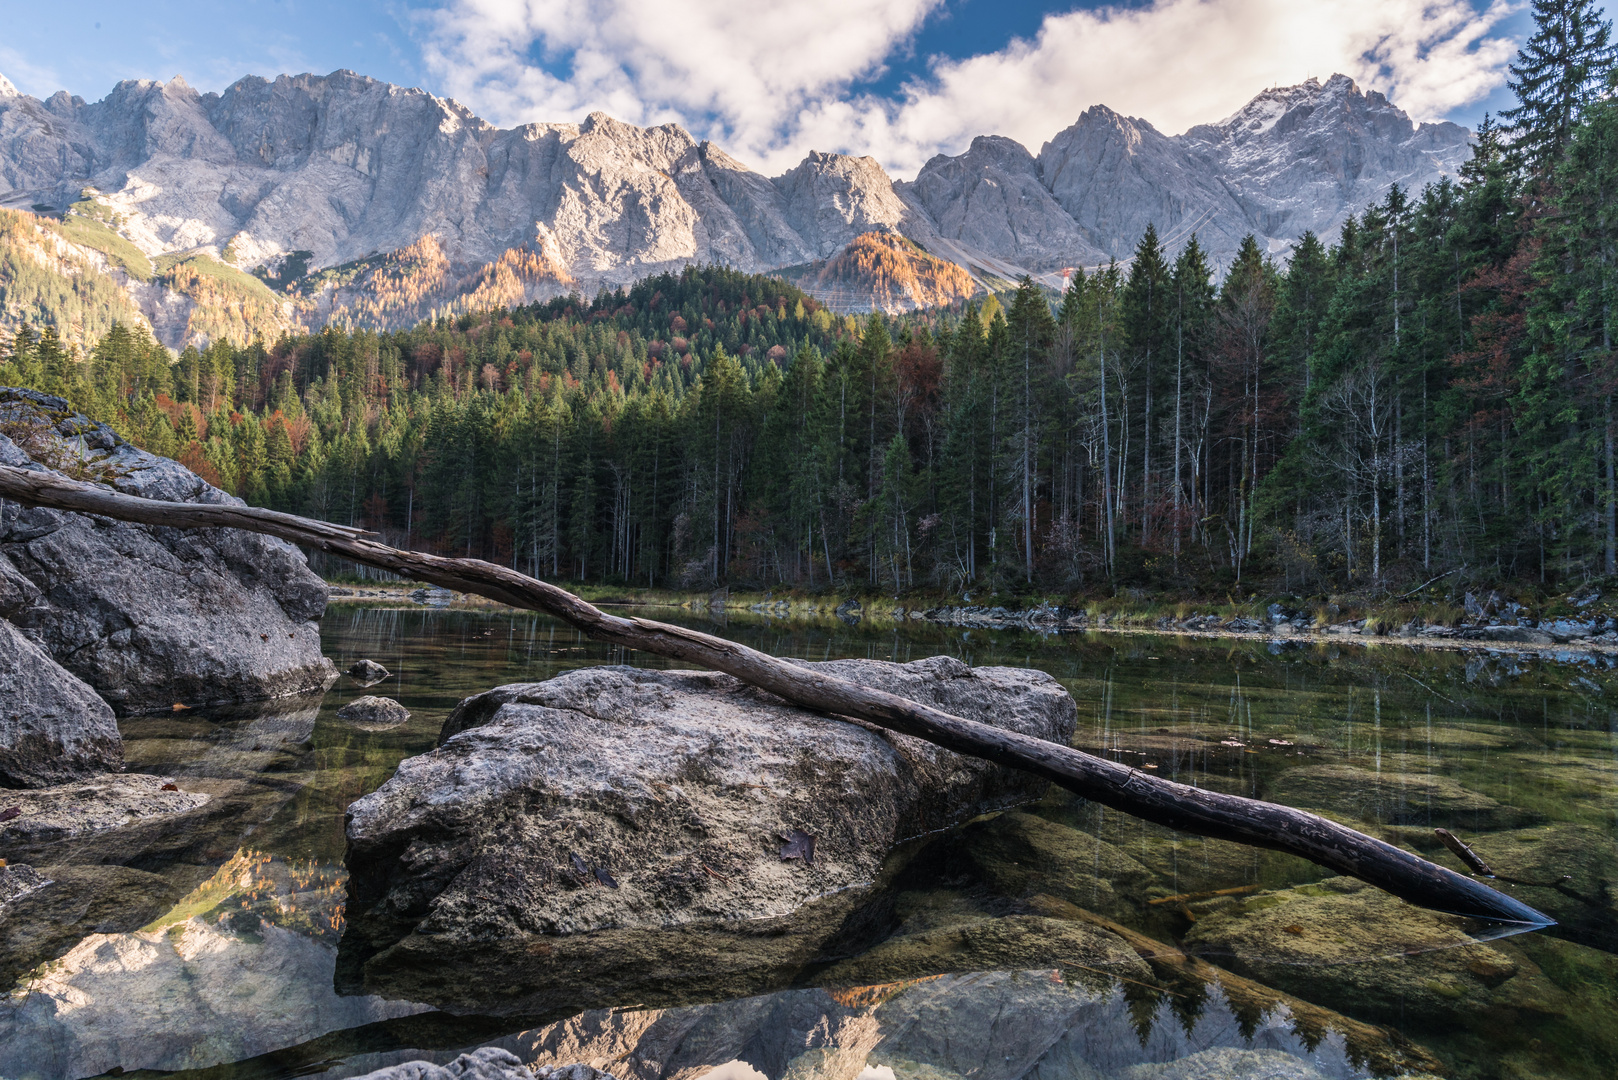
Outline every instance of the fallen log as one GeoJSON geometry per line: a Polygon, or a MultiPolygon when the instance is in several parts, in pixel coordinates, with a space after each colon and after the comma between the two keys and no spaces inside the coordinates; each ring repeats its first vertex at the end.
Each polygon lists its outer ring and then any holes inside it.
{"type": "Polygon", "coordinates": [[[1082,751],[957,717],[917,702],[855,684],[721,638],[669,624],[608,614],[559,587],[482,560],[443,557],[398,549],[371,540],[364,530],[243,506],[160,502],[128,495],[46,471],[0,466],[0,500],[174,528],[236,528],[267,534],[407,577],[558,617],[594,639],[721,671],[802,707],[835,716],[851,717],[964,754],[1033,773],[1088,799],[1169,828],[1301,856],[1331,870],[1359,878],[1409,902],[1448,913],[1533,927],[1553,926],[1555,921],[1508,894],[1318,815],[1280,805],[1182,785],[1082,751]]]}

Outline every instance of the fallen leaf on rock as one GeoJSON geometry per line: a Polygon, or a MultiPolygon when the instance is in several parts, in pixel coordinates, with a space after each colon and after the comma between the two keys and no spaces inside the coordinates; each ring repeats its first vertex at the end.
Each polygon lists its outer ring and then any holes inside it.
{"type": "Polygon", "coordinates": [[[172,705],[172,711],[179,711],[188,710],[189,706],[177,702],[172,705]]]}
{"type": "Polygon", "coordinates": [[[780,837],[787,842],[780,848],[780,858],[784,861],[801,858],[807,866],[813,866],[813,862],[816,838],[799,829],[791,829],[780,837]]]}
{"type": "Polygon", "coordinates": [[[1290,925],[1283,928],[1287,933],[1295,935],[1302,935],[1304,932],[1304,928],[1300,925],[1290,925]]]}
{"type": "Polygon", "coordinates": [[[166,783],[161,786],[161,790],[166,791],[177,791],[179,790],[177,785],[173,783],[166,783]]]}
{"type": "Polygon", "coordinates": [[[599,867],[594,870],[594,875],[597,881],[610,888],[617,889],[619,885],[604,867],[599,867]]]}
{"type": "Polygon", "coordinates": [[[569,857],[574,873],[581,878],[586,878],[589,874],[589,865],[575,852],[570,852],[569,857]]]}
{"type": "Polygon", "coordinates": [[[22,811],[20,807],[15,806],[0,812],[0,822],[11,820],[21,815],[22,811]]]}

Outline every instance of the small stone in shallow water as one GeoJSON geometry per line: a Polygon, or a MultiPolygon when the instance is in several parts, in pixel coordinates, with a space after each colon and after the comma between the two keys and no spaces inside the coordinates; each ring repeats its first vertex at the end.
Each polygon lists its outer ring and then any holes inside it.
{"type": "Polygon", "coordinates": [[[357,699],[338,710],[337,716],[358,726],[370,728],[384,728],[397,726],[410,718],[410,712],[397,701],[386,697],[368,695],[357,699]]]}
{"type": "Polygon", "coordinates": [[[373,685],[389,677],[391,673],[383,666],[369,659],[362,659],[357,661],[347,669],[346,674],[363,686],[373,685]]]}

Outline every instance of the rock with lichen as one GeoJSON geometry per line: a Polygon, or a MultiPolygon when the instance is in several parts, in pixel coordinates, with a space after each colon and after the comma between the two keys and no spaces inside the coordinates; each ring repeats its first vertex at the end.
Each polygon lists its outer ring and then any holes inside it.
{"type": "MultiPolygon", "coordinates": [[[[172,529],[112,520],[0,501],[0,616],[86,684],[120,716],[168,710],[177,702],[190,706],[277,698],[325,688],[336,677],[332,664],[321,654],[318,623],[327,602],[325,587],[293,544],[236,529],[172,529]]],[[[122,493],[161,501],[241,505],[177,462],[139,450],[106,426],[73,412],[65,400],[32,391],[0,387],[0,463],[103,483],[122,493]]]]}
{"type": "MultiPolygon", "coordinates": [[[[579,1003],[597,992],[671,993],[716,979],[762,987],[785,967],[809,959],[838,934],[859,933],[857,912],[900,842],[1040,794],[1045,781],[923,742],[812,713],[723,674],[596,666],[540,683],[508,686],[465,700],[448,719],[438,750],[403,762],[393,779],[349,808],[349,972],[380,992],[477,1009],[544,1008],[555,1002],[579,1003]],[[475,955],[492,970],[478,985],[436,976],[449,970],[433,959],[475,955]],[[484,984],[515,988],[498,1002],[488,1001],[484,984]]],[[[971,668],[948,657],[905,664],[842,660],[807,666],[1003,728],[1065,744],[1074,730],[1077,709],[1064,688],[1046,673],[1012,668],[971,668]]]]}
{"type": "Polygon", "coordinates": [[[1479,940],[1469,920],[1416,907],[1356,879],[1336,876],[1314,884],[1234,898],[1201,915],[1184,939],[1186,946],[1205,959],[1267,985],[1358,1018],[1391,1022],[1451,1023],[1457,1010],[1511,1009],[1554,1014],[1565,1004],[1565,995],[1509,942],[1479,940]]]}

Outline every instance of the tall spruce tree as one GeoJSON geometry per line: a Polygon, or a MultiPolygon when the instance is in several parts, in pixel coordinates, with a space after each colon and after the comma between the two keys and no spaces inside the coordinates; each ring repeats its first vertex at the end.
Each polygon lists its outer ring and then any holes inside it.
{"type": "Polygon", "coordinates": [[[1519,103],[1501,114],[1515,130],[1511,148],[1518,160],[1533,172],[1542,173],[1554,167],[1561,157],[1585,108],[1601,94],[1610,80],[1618,49],[1610,40],[1612,23],[1601,18],[1603,11],[1597,0],[1533,0],[1531,9],[1536,31],[1519,51],[1518,61],[1510,66],[1512,78],[1509,84],[1519,103]]]}

